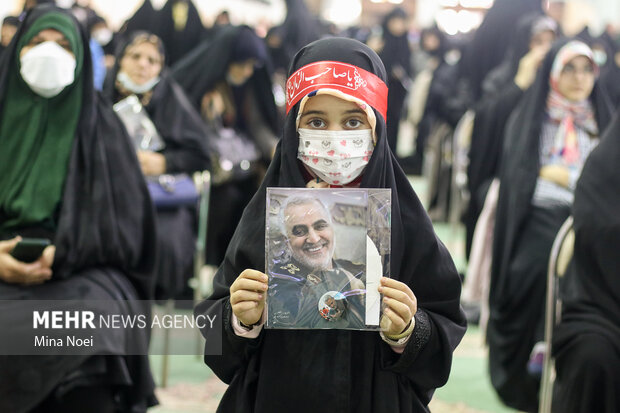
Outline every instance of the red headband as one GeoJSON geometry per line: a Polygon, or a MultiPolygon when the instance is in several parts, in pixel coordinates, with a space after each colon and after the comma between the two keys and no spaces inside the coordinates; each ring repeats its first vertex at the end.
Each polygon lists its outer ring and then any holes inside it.
{"type": "Polygon", "coordinates": [[[362,100],[374,108],[386,119],[388,89],[385,83],[378,77],[372,73],[353,65],[332,61],[320,61],[303,66],[290,76],[286,84],[286,95],[287,101],[286,114],[290,111],[293,106],[310,93],[317,90],[326,88],[338,90],[346,94],[362,100]]]}

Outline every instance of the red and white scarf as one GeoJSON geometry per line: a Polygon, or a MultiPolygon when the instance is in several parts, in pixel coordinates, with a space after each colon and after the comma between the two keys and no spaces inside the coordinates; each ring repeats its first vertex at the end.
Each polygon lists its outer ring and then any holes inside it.
{"type": "Polygon", "coordinates": [[[584,56],[591,60],[595,68],[595,74],[599,70],[594,62],[592,50],[585,44],[578,41],[571,41],[560,49],[553,63],[550,78],[550,90],[547,100],[547,113],[552,121],[559,125],[552,153],[561,157],[566,165],[574,165],[580,157],[577,135],[575,128],[578,127],[593,135],[598,135],[598,129],[594,114],[593,107],[589,99],[577,102],[572,101],[563,96],[558,89],[559,78],[565,66],[573,59],[578,56],[584,56]]]}

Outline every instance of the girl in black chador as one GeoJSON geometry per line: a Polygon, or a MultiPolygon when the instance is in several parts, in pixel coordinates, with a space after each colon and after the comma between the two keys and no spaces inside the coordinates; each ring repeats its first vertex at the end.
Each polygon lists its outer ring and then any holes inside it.
{"type": "Polygon", "coordinates": [[[196,314],[223,314],[223,331],[202,330],[209,346],[216,338],[223,340],[220,355],[205,355],[206,364],[229,386],[218,408],[219,412],[240,411],[269,412],[290,410],[292,405],[298,412],[426,412],[434,390],[448,380],[453,351],[465,332],[465,320],[459,304],[460,279],[447,250],[434,234],[431,222],[388,146],[385,121],[387,109],[387,74],[377,54],[358,41],[342,38],[330,38],[311,43],[299,51],[293,60],[289,72],[286,122],[283,135],[262,185],[246,209],[215,278],[213,295],[194,310],[196,314]],[[392,196],[390,278],[382,278],[380,292],[384,294],[386,309],[384,313],[392,325],[381,332],[341,330],[265,330],[263,312],[267,288],[265,270],[265,215],[267,187],[343,187],[390,188],[392,196]],[[353,138],[361,148],[336,170],[325,171],[341,157],[335,151],[325,150],[325,162],[314,162],[305,150],[306,143],[317,139],[328,140],[345,148],[353,138]],[[356,173],[347,173],[347,165],[355,160],[356,173]]]}
{"type": "MultiPolygon", "coordinates": [[[[88,37],[75,18],[65,10],[51,6],[38,6],[28,12],[13,42],[0,61],[0,240],[0,278],[1,313],[10,324],[2,326],[7,343],[32,332],[33,314],[13,311],[15,300],[55,300],[60,310],[71,309],[69,302],[87,305],[104,302],[103,315],[134,315],[145,310],[137,300],[149,300],[152,289],[152,275],[156,259],[153,211],[148,191],[132,146],[121,122],[94,90],[88,37]],[[28,264],[15,260],[10,254],[20,237],[48,238],[52,244],[35,263],[28,264]]],[[[155,402],[147,355],[149,330],[145,328],[135,331],[129,336],[126,330],[91,329],[94,345],[77,355],[0,356],[0,412],[18,412],[85,411],[109,413],[119,411],[143,412],[155,402]],[[129,344],[138,356],[125,356],[129,344]]]]}
{"type": "Polygon", "coordinates": [[[544,302],[547,264],[552,243],[558,230],[570,213],[575,185],[585,159],[598,142],[599,133],[609,122],[610,113],[606,98],[595,84],[597,68],[590,48],[578,40],[564,40],[554,45],[545,58],[535,81],[513,113],[506,127],[500,177],[500,188],[494,235],[491,281],[489,297],[490,313],[487,332],[491,379],[493,385],[504,402],[511,407],[526,411],[536,411],[538,406],[538,378],[528,373],[527,364],[534,345],[543,339],[544,317],[544,302]]]}

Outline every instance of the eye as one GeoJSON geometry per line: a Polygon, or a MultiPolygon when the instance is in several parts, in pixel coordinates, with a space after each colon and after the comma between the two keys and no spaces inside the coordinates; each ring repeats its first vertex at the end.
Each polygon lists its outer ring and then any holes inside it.
{"type": "Polygon", "coordinates": [[[293,236],[300,237],[305,236],[308,232],[308,228],[304,225],[297,225],[293,227],[291,232],[293,236]]]}
{"type": "Polygon", "coordinates": [[[568,64],[564,67],[563,72],[566,73],[573,73],[575,72],[575,68],[572,64],[568,64]]]}
{"type": "Polygon", "coordinates": [[[324,230],[330,227],[330,223],[325,220],[321,219],[321,220],[315,222],[313,225],[314,230],[319,231],[324,230]]]}
{"type": "Polygon", "coordinates": [[[316,129],[324,128],[327,126],[325,122],[322,119],[318,118],[313,118],[308,121],[307,124],[309,126],[316,129]]]}
{"type": "Polygon", "coordinates": [[[62,42],[58,42],[59,45],[66,50],[70,52],[73,52],[69,43],[70,42],[64,41],[62,42]]]}
{"type": "Polygon", "coordinates": [[[361,120],[357,118],[351,118],[353,119],[348,119],[345,123],[345,127],[348,129],[356,129],[364,125],[364,122],[361,120]]]}
{"type": "Polygon", "coordinates": [[[330,226],[329,225],[327,222],[323,221],[316,223],[313,226],[316,231],[321,231],[326,229],[330,226]]]}
{"type": "Polygon", "coordinates": [[[26,45],[32,47],[40,44],[44,41],[43,40],[39,38],[34,38],[30,40],[30,42],[26,45]]]}

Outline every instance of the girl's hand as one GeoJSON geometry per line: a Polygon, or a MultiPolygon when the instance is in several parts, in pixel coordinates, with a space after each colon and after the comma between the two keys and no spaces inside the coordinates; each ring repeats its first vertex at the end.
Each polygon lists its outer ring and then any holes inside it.
{"type": "Polygon", "coordinates": [[[233,283],[230,288],[230,301],[233,313],[242,324],[250,326],[259,322],[263,313],[268,286],[267,284],[268,278],[266,274],[252,269],[245,269],[233,283]]]}
{"type": "Polygon", "coordinates": [[[407,285],[394,279],[383,277],[378,291],[384,295],[383,301],[384,305],[382,325],[384,334],[389,337],[401,334],[408,326],[412,321],[413,317],[417,311],[417,300],[414,294],[407,285]]]}

